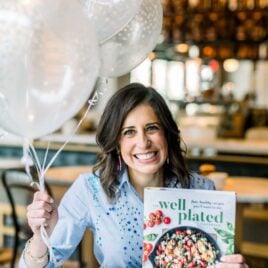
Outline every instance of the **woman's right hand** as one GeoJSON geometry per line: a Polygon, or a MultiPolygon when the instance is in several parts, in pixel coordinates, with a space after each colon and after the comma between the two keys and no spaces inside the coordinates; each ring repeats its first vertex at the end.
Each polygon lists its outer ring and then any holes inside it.
{"type": "Polygon", "coordinates": [[[57,207],[53,199],[45,192],[37,191],[34,195],[33,201],[32,202],[27,208],[27,215],[28,223],[30,227],[34,234],[39,236],[40,234],[40,228],[43,224],[46,229],[49,236],[52,232],[57,222],[58,218],[58,214],[57,207]]]}

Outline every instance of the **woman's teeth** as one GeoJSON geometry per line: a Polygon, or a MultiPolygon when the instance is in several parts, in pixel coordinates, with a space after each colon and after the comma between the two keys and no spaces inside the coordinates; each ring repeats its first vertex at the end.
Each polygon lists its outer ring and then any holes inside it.
{"type": "Polygon", "coordinates": [[[136,154],[136,157],[141,160],[146,160],[151,158],[155,156],[156,153],[154,152],[150,152],[152,153],[140,154],[136,154]]]}

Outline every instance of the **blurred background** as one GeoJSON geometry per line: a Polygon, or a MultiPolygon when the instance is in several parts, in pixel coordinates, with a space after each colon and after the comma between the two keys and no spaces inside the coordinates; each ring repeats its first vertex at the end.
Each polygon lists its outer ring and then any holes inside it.
{"type": "MultiPolygon", "coordinates": [[[[157,89],[166,100],[181,131],[183,147],[187,149],[187,161],[190,168],[205,175],[211,172],[222,173],[239,183],[235,186],[226,183],[226,189],[241,191],[238,208],[238,231],[239,251],[244,254],[252,267],[263,268],[268,267],[268,185],[258,182],[260,178],[267,183],[268,175],[268,0],[162,0],[163,14],[163,24],[157,45],[144,61],[128,73],[120,77],[100,79],[90,97],[95,99],[95,103],[85,115],[89,103],[86,103],[76,115],[65,123],[55,132],[47,136],[36,139],[33,143],[39,157],[43,159],[49,142],[48,160],[51,158],[68,138],[68,143],[54,161],[52,167],[92,166],[95,162],[98,149],[95,140],[95,133],[101,113],[109,97],[119,88],[131,82],[139,82],[157,89]]],[[[23,156],[22,141],[15,136],[0,130],[0,168],[2,173],[6,169],[22,167],[21,159],[23,156]]],[[[0,247],[12,247],[14,238],[10,207],[7,207],[7,197],[0,185],[1,224],[0,229],[0,247]]],[[[57,173],[49,182],[56,199],[59,200],[75,176],[66,181],[57,173]]],[[[91,262],[86,256],[83,264],[91,262]]]]}

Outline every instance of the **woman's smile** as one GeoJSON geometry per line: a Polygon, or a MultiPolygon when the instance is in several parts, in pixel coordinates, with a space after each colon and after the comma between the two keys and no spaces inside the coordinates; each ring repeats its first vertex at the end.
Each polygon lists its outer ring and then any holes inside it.
{"type": "Polygon", "coordinates": [[[157,152],[150,152],[146,153],[141,153],[133,155],[138,159],[141,160],[154,160],[156,155],[157,155],[157,152]]]}

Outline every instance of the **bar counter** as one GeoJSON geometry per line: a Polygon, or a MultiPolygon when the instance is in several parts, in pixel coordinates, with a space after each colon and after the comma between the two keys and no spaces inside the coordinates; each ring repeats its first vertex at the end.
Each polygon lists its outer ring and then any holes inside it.
{"type": "MultiPolygon", "coordinates": [[[[197,170],[202,163],[211,163],[215,165],[218,171],[225,171],[234,176],[255,176],[268,178],[268,139],[263,141],[257,140],[231,139],[223,139],[201,140],[185,138],[184,140],[187,150],[187,158],[190,169],[197,170]]],[[[93,134],[84,134],[74,135],[66,145],[54,162],[52,166],[87,165],[93,165],[96,161],[96,155],[100,151],[95,141],[95,135],[93,134]]],[[[34,141],[34,146],[42,160],[49,141],[49,159],[53,156],[70,137],[59,134],[53,134],[34,141]]],[[[0,157],[22,157],[22,139],[11,135],[8,135],[0,140],[0,157]]]]}
{"type": "MultiPolygon", "coordinates": [[[[202,139],[190,139],[185,137],[184,141],[188,149],[197,148],[202,150],[210,148],[214,149],[217,153],[234,154],[248,155],[261,156],[268,156],[268,140],[257,140],[235,139],[210,139],[206,140],[202,139]]],[[[97,146],[95,140],[95,134],[75,134],[70,140],[66,148],[67,148],[73,145],[79,146],[80,144],[84,148],[93,149],[97,150],[97,146]]],[[[58,147],[66,141],[70,137],[62,134],[52,134],[39,139],[34,142],[35,146],[41,147],[46,146],[48,140],[54,148],[53,144],[58,146],[58,147]]],[[[11,135],[7,135],[7,136],[0,138],[0,146],[18,146],[22,145],[22,139],[18,137],[11,135]]]]}
{"type": "MultiPolygon", "coordinates": [[[[268,138],[264,141],[256,140],[234,139],[219,139],[205,140],[189,139],[185,138],[185,142],[188,149],[195,148],[205,149],[212,148],[218,153],[235,154],[255,155],[268,156],[268,138]]],[[[95,135],[93,134],[84,134],[82,135],[75,135],[71,140],[69,144],[73,144],[89,146],[91,148],[95,146],[96,148],[95,135]]],[[[54,134],[43,138],[38,141],[37,144],[41,144],[45,141],[49,141],[53,143],[62,143],[66,141],[68,137],[61,134],[54,134]]]]}
{"type": "Polygon", "coordinates": [[[204,150],[210,148],[214,149],[217,153],[232,154],[248,155],[267,156],[268,158],[268,137],[267,140],[263,141],[264,140],[257,140],[235,139],[226,139],[204,140],[186,140],[187,147],[192,148],[196,147],[204,150]]]}

